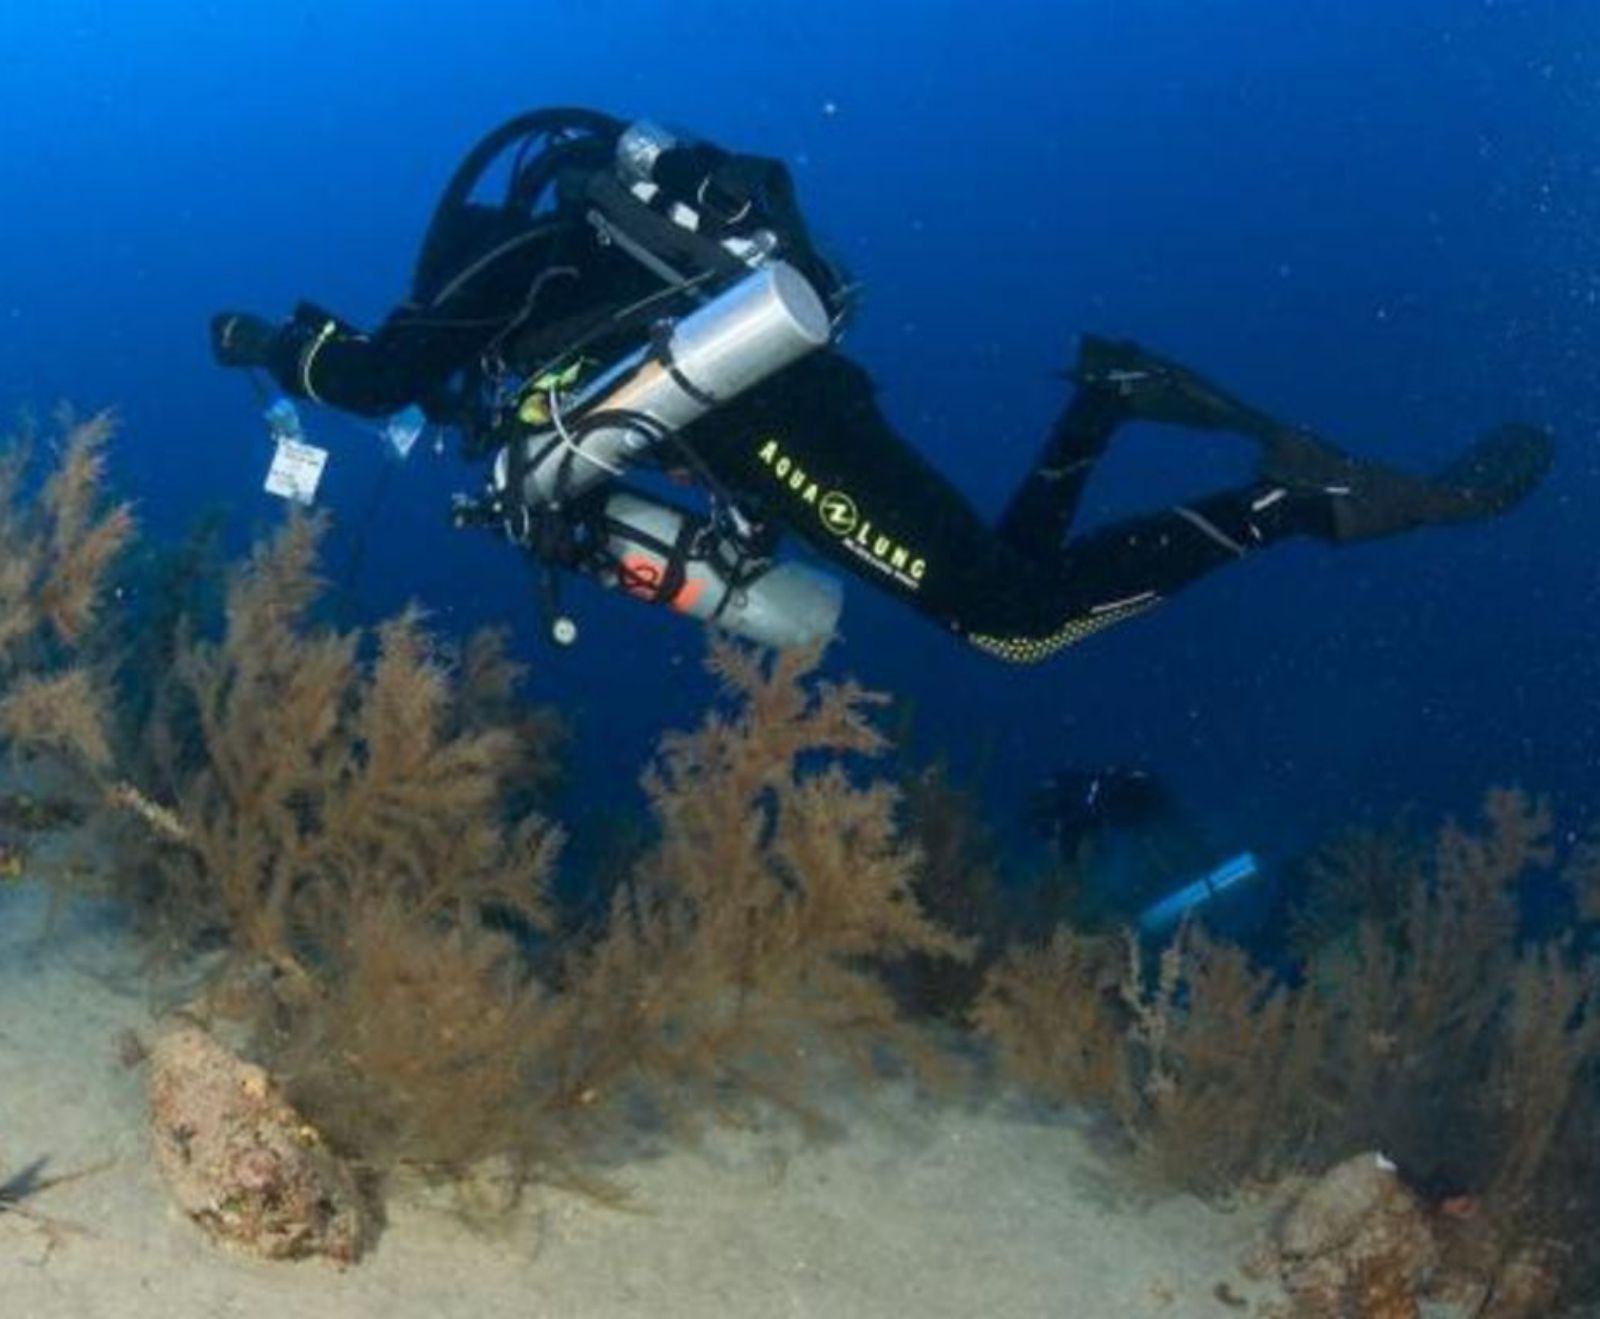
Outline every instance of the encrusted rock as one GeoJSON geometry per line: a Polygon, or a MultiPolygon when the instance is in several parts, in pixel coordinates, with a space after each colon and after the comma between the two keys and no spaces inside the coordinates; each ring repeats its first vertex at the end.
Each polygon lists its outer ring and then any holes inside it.
{"type": "Polygon", "coordinates": [[[1421,1203],[1402,1183],[1390,1162],[1370,1152],[1336,1166],[1299,1195],[1279,1226],[1277,1240],[1281,1277],[1296,1304],[1296,1312],[1312,1319],[1358,1314],[1376,1319],[1409,1319],[1419,1313],[1418,1296],[1437,1265],[1437,1249],[1421,1203]]]}
{"type": "Polygon", "coordinates": [[[355,1262],[368,1235],[367,1214],[349,1168],[326,1148],[317,1132],[291,1107],[264,1069],[239,1059],[196,1024],[180,1024],[160,1038],[151,1049],[149,1086],[154,1161],[180,1208],[216,1239],[265,1258],[282,1259],[321,1255],[341,1263],[355,1262]]]}

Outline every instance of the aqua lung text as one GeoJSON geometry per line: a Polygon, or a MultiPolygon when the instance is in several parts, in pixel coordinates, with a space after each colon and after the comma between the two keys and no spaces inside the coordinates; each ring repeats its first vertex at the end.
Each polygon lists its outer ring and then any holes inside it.
{"type": "Polygon", "coordinates": [[[860,559],[912,589],[918,589],[927,572],[927,560],[905,545],[875,529],[871,519],[863,516],[856,501],[847,491],[834,487],[824,487],[784,451],[776,439],[766,439],[760,443],[757,456],[776,481],[803,504],[813,509],[824,528],[860,559]]]}

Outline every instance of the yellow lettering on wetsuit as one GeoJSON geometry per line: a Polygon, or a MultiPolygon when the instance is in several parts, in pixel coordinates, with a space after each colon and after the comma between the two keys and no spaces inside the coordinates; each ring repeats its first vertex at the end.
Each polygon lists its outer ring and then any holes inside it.
{"type": "Polygon", "coordinates": [[[836,487],[824,488],[774,437],[760,441],[755,455],[777,483],[804,504],[814,509],[823,528],[859,559],[906,586],[916,590],[924,580],[929,566],[925,557],[874,527],[871,519],[862,517],[857,500],[846,490],[836,487]]]}

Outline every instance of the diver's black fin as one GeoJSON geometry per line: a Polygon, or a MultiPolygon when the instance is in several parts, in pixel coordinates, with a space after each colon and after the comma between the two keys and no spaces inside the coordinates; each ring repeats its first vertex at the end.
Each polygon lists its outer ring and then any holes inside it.
{"type": "Polygon", "coordinates": [[[1521,424],[1503,424],[1485,433],[1481,438],[1432,477],[1432,485],[1458,493],[1468,506],[1464,518],[1493,517],[1508,511],[1526,499],[1547,475],[1554,461],[1554,440],[1548,431],[1521,424]]]}
{"type": "Polygon", "coordinates": [[[1109,391],[1124,401],[1132,418],[1198,429],[1227,431],[1263,440],[1286,429],[1283,424],[1243,402],[1190,369],[1147,350],[1135,342],[1085,335],[1080,342],[1077,365],[1067,376],[1083,389],[1109,391]]]}
{"type": "Polygon", "coordinates": [[[1520,503],[1538,486],[1553,461],[1553,441],[1548,433],[1531,427],[1508,425],[1490,431],[1430,479],[1414,476],[1380,464],[1357,459],[1305,432],[1283,432],[1266,443],[1262,478],[1296,489],[1321,489],[1331,497],[1331,539],[1343,543],[1371,539],[1427,525],[1478,520],[1500,515],[1520,503]]]}

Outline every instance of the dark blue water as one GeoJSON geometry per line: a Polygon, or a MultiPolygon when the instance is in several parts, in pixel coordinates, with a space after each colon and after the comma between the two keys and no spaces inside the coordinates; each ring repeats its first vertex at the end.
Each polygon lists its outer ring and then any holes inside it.
{"type": "MultiPolygon", "coordinates": [[[[815,226],[868,287],[849,348],[877,374],[893,419],[989,511],[1021,475],[1064,390],[1054,376],[1082,329],[1137,336],[1354,448],[1427,468],[1491,422],[1518,417],[1556,428],[1562,456],[1548,487],[1506,522],[1344,550],[1290,544],[1205,582],[1161,610],[1034,671],[998,667],[852,583],[835,666],[916,699],[918,745],[984,760],[1003,810],[1006,785],[1066,763],[1139,762],[1163,771],[1221,839],[1290,848],[1343,819],[1411,803],[1466,810],[1490,782],[1552,791],[1575,813],[1592,797],[1600,721],[1597,414],[1600,11],[1564,0],[1270,0],[876,1],[413,5],[343,0],[262,5],[58,0],[0,10],[0,404],[116,404],[127,423],[117,469],[155,533],[174,532],[211,500],[231,504],[236,545],[279,512],[259,491],[267,447],[245,382],[211,366],[204,322],[224,305],[281,315],[303,296],[370,323],[399,295],[434,195],[463,149],[494,123],[534,104],[583,104],[685,124],[730,146],[788,158],[815,226]]],[[[649,740],[700,709],[699,637],[688,624],[588,591],[574,593],[585,639],[571,654],[538,654],[535,690],[571,712],[579,735],[579,806],[625,803],[649,740]]],[[[357,586],[369,614],[418,598],[447,629],[508,619],[536,655],[528,581],[507,548],[445,530],[444,498],[476,480],[452,459],[418,454],[387,492],[357,586]]],[[[1119,444],[1090,500],[1097,520],[1239,479],[1250,455],[1225,439],[1150,429],[1119,444]]],[[[376,440],[328,413],[312,424],[337,454],[324,489],[350,543],[382,470],[376,440]]]]}

